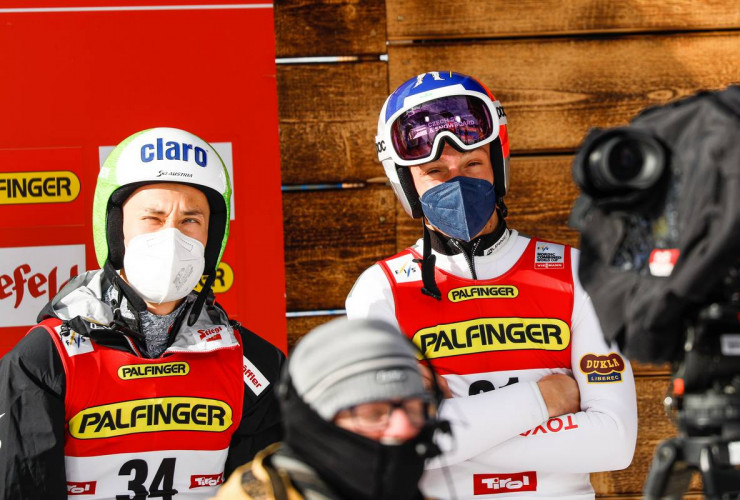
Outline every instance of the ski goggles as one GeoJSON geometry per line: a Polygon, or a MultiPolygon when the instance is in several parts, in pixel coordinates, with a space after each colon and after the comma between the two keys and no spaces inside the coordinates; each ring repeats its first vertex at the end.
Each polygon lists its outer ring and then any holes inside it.
{"type": "Polygon", "coordinates": [[[498,137],[500,124],[496,104],[487,99],[483,99],[474,95],[450,95],[421,103],[402,112],[392,120],[385,132],[384,144],[388,144],[388,152],[396,164],[403,166],[410,166],[422,164],[438,158],[443,147],[443,138],[453,141],[462,151],[468,151],[489,143],[498,137]]]}

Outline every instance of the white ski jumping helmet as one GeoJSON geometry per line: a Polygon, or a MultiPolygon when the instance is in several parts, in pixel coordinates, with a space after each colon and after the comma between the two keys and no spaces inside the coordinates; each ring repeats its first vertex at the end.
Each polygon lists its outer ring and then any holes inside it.
{"type": "Polygon", "coordinates": [[[108,260],[117,271],[123,267],[124,246],[122,204],[137,188],[148,184],[172,182],[193,186],[205,194],[211,207],[206,248],[204,274],[212,275],[220,262],[229,235],[231,186],[227,170],[221,158],[210,144],[189,132],[174,128],[153,128],[136,133],[123,140],[109,155],[100,171],[94,195],[93,210],[93,233],[96,256],[101,269],[108,260]]]}

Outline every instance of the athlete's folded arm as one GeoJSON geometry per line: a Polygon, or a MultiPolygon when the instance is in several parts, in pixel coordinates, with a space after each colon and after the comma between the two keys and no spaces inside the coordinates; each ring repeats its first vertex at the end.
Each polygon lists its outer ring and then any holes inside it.
{"type": "Polygon", "coordinates": [[[424,464],[426,469],[434,469],[453,465],[468,460],[500,445],[532,428],[545,423],[548,417],[547,408],[542,398],[536,382],[523,382],[480,394],[446,399],[441,404],[439,412],[439,420],[450,422],[452,434],[437,433],[434,440],[444,453],[424,464]]]}
{"type": "Polygon", "coordinates": [[[0,360],[0,500],[18,500],[42,498],[51,500],[67,498],[67,490],[64,454],[64,427],[65,417],[64,402],[65,380],[63,366],[50,337],[43,328],[37,327],[22,339],[13,350],[0,360]]]}
{"type": "Polygon", "coordinates": [[[546,472],[592,472],[623,469],[629,465],[634,454],[637,432],[637,410],[634,378],[629,361],[622,357],[615,347],[608,346],[603,339],[599,323],[589,298],[581,293],[576,293],[580,300],[574,313],[572,355],[573,375],[579,385],[582,411],[531,429],[525,436],[517,436],[475,457],[473,461],[504,471],[536,470],[546,472]],[[603,382],[589,381],[589,374],[594,381],[600,379],[595,372],[585,373],[579,368],[581,359],[589,354],[600,360],[615,360],[612,353],[624,360],[624,370],[618,373],[621,381],[603,382]]]}
{"type": "MultiPolygon", "coordinates": [[[[425,467],[430,468],[442,467],[467,460],[529,429],[545,422],[548,416],[547,407],[535,382],[517,384],[481,394],[444,400],[439,409],[439,418],[451,422],[452,435],[437,434],[438,443],[445,453],[442,457],[429,461],[425,467]]],[[[395,315],[393,294],[380,267],[376,265],[366,270],[357,280],[346,301],[347,316],[351,319],[369,317],[383,320],[398,325],[395,315]]]]}

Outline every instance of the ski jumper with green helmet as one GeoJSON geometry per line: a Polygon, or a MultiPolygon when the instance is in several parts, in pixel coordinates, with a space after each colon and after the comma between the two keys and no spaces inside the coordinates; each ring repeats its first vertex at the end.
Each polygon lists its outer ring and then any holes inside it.
{"type": "Polygon", "coordinates": [[[228,235],[230,184],[225,166],[211,145],[181,129],[157,128],[134,134],[115,148],[101,170],[94,203],[95,247],[102,270],[89,271],[70,280],[39,316],[39,322],[0,363],[5,383],[0,390],[0,405],[7,414],[3,419],[0,497],[17,499],[77,497],[96,499],[158,497],[204,499],[212,496],[228,471],[250,459],[257,450],[280,438],[279,411],[271,389],[284,357],[280,351],[234,321],[215,302],[197,303],[204,295],[188,289],[168,335],[166,350],[154,359],[141,350],[143,333],[133,290],[123,288],[125,282],[116,271],[123,264],[122,204],[139,186],[170,181],[191,185],[205,193],[211,208],[205,263],[192,272],[214,274],[228,235]]]}
{"type": "MultiPolygon", "coordinates": [[[[198,189],[206,195],[210,209],[207,243],[204,250],[205,263],[202,273],[208,276],[188,321],[191,325],[200,311],[216,276],[216,270],[223,254],[229,233],[231,185],[225,165],[216,151],[210,144],[191,133],[176,128],[153,128],[134,134],[123,141],[111,152],[100,171],[94,197],[93,210],[94,245],[99,266],[110,271],[124,268],[123,204],[136,189],[149,184],[170,182],[188,185],[198,189]]],[[[182,273],[173,272],[167,277],[174,285],[183,282],[182,273]]],[[[129,284],[123,283],[122,288],[127,292],[129,284]]],[[[136,297],[129,297],[133,304],[137,302],[136,297]]],[[[196,283],[198,278],[191,276],[196,283]]]]}
{"type": "MultiPolygon", "coordinates": [[[[115,497],[126,491],[156,493],[165,497],[207,497],[223,479],[223,468],[232,435],[240,420],[244,393],[242,377],[242,355],[239,336],[226,319],[220,324],[211,323],[205,314],[196,330],[186,327],[176,334],[175,343],[159,359],[147,360],[91,342],[71,343],[58,333],[62,325],[49,319],[52,337],[62,358],[68,383],[65,399],[67,437],[65,447],[67,477],[73,493],[80,492],[94,498],[115,497]],[[85,384],[90,379],[98,380],[97,384],[85,384]]],[[[114,149],[100,170],[93,207],[95,249],[100,265],[120,269],[126,259],[123,244],[122,205],[137,188],[154,183],[175,182],[193,186],[205,194],[211,207],[204,268],[196,267],[198,282],[201,273],[214,274],[228,238],[230,182],[223,162],[211,145],[189,132],[172,128],[154,128],[137,133],[127,138],[114,149]]],[[[176,246],[191,242],[175,240],[176,246]]]]}

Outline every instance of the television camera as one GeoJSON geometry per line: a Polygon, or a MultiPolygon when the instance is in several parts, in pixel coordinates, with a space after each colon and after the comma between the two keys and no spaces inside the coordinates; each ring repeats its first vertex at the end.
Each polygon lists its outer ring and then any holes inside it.
{"type": "Polygon", "coordinates": [[[722,91],[704,92],[643,111],[623,127],[590,130],[573,162],[573,177],[582,191],[571,212],[570,224],[581,233],[579,278],[592,299],[607,342],[615,341],[629,359],[651,363],[671,361],[674,373],[665,406],[678,425],[678,436],[658,445],[644,488],[645,499],[681,498],[694,471],[700,472],[706,497],[719,500],[740,499],[740,291],[740,86],[731,86],[722,91]]]}

